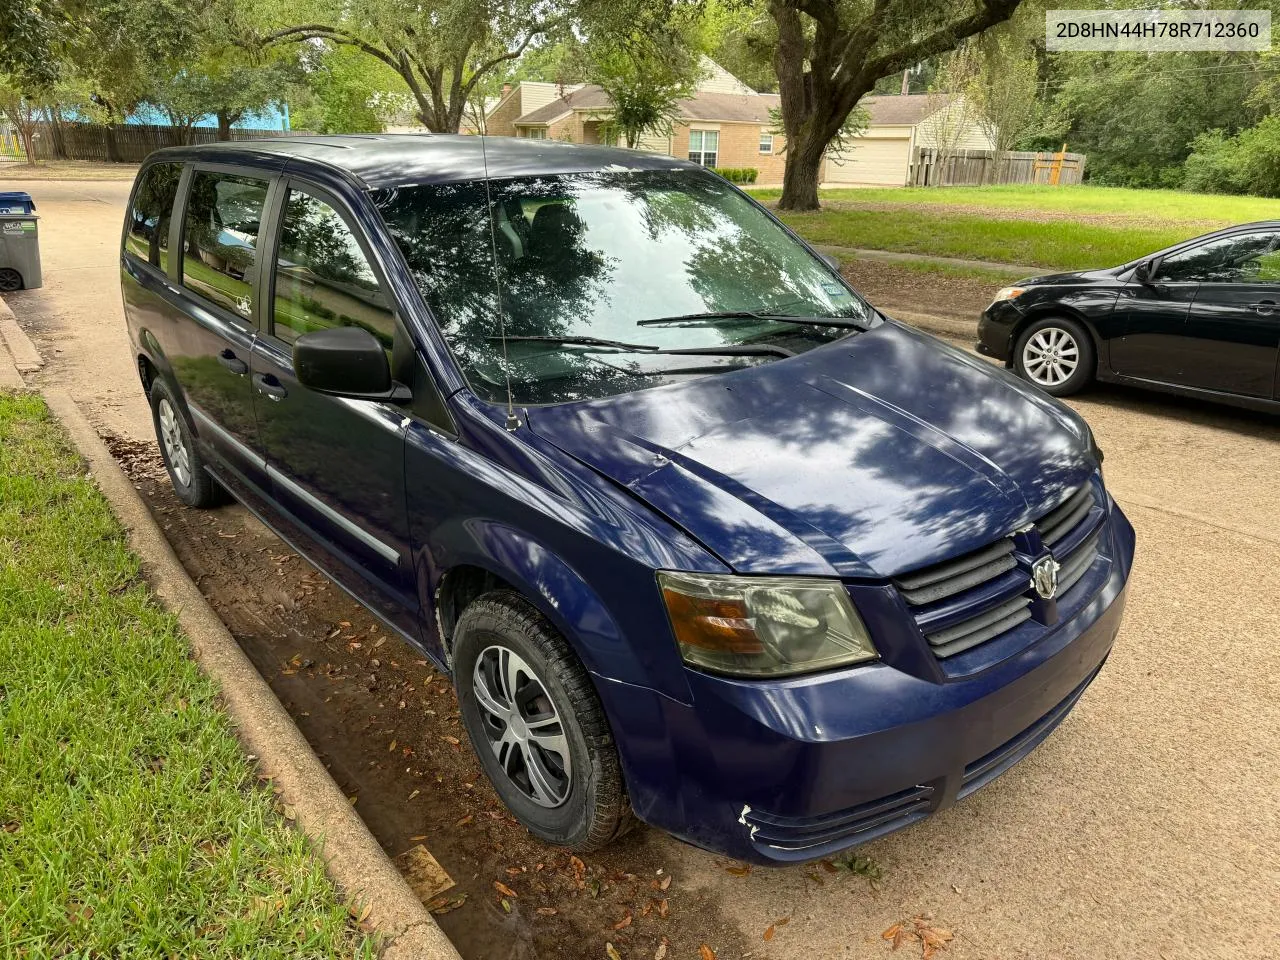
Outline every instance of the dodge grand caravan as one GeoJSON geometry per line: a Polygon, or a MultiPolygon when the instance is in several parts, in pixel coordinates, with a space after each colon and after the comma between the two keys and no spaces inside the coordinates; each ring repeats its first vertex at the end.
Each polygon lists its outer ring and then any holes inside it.
{"type": "Polygon", "coordinates": [[[991,781],[1047,738],[1102,668],[1120,624],[1134,532],[1104,487],[1100,453],[1086,424],[1066,407],[1003,371],[877,313],[825,261],[746,195],[702,167],[666,156],[509,138],[351,136],[246,142],[158,151],[141,169],[128,208],[120,260],[129,334],[173,488],[191,507],[211,506],[226,490],[453,677],[468,735],[498,793],[534,835],[578,850],[603,845],[638,818],[696,844],[753,862],[813,859],[910,825],[991,781]]]}

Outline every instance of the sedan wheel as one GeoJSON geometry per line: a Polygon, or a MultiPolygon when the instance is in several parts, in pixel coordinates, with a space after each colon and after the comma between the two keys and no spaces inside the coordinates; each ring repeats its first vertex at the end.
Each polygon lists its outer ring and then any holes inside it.
{"type": "Polygon", "coordinates": [[[484,733],[498,764],[511,782],[523,795],[541,807],[554,808],[564,803],[572,787],[572,758],[561,718],[553,701],[529,664],[518,654],[503,646],[493,645],[483,650],[475,663],[473,691],[480,709],[484,733]]]}
{"type": "Polygon", "coordinates": [[[1081,348],[1075,337],[1068,331],[1059,327],[1048,326],[1040,329],[1028,338],[1023,348],[1022,365],[1028,378],[1040,386],[1048,388],[1058,388],[1071,379],[1079,367],[1081,356],[1081,348]]]}

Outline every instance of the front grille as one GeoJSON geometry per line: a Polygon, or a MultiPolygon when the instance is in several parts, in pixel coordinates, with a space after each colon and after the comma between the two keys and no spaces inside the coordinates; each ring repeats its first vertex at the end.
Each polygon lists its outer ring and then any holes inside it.
{"type": "Polygon", "coordinates": [[[822,816],[801,818],[785,817],[749,809],[742,814],[742,821],[751,828],[752,841],[780,851],[804,852],[805,859],[820,854],[822,848],[836,848],[848,846],[854,842],[863,842],[899,829],[928,815],[934,805],[934,786],[918,785],[895,794],[822,816]]]}
{"type": "Polygon", "coordinates": [[[1025,553],[1020,563],[1017,551],[1049,552],[1059,564],[1057,598],[1061,603],[1097,559],[1104,515],[1091,483],[1085,484],[1029,528],[965,555],[898,577],[893,581],[937,658],[952,657],[1005,634],[1031,618],[1034,597],[1025,553]]]}

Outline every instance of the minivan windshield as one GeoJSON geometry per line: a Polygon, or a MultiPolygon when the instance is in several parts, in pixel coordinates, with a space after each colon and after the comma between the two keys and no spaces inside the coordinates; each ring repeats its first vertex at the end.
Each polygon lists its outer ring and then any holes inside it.
{"type": "Polygon", "coordinates": [[[676,380],[773,362],[850,334],[870,322],[875,314],[828,269],[742,194],[718,178],[696,170],[634,171],[619,170],[500,179],[406,186],[377,192],[378,207],[473,389],[490,401],[506,401],[506,367],[516,403],[548,403],[598,398],[676,380]]]}

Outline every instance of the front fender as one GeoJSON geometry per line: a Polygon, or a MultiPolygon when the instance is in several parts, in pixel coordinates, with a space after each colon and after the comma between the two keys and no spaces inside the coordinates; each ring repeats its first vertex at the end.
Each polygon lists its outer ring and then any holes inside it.
{"type": "MultiPolygon", "coordinates": [[[[497,522],[472,520],[457,525],[459,529],[446,533],[437,542],[441,570],[433,579],[432,598],[437,597],[451,571],[467,566],[482,569],[509,584],[537,607],[573,647],[589,672],[634,682],[647,682],[645,665],[597,590],[556,552],[515,527],[497,522]]],[[[439,624],[435,617],[428,626],[434,642],[444,646],[444,638],[439,636],[439,624]]],[[[652,600],[659,599],[655,580],[652,600]]]]}

